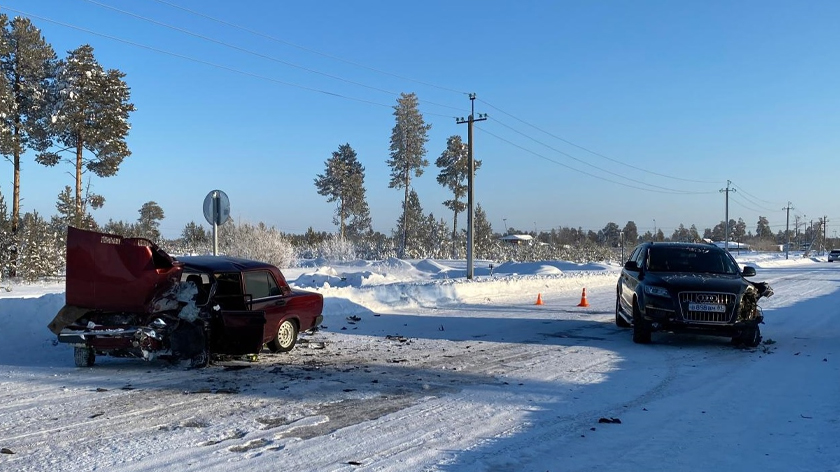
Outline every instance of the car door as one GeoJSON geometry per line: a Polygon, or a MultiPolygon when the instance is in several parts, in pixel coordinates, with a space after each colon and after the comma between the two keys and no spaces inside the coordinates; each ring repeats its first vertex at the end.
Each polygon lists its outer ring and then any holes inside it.
{"type": "Polygon", "coordinates": [[[289,315],[287,307],[288,300],[270,271],[266,269],[261,269],[243,272],[245,291],[250,297],[250,309],[265,312],[266,322],[264,327],[263,342],[268,342],[276,336],[280,323],[289,315]]]}
{"type": "Polygon", "coordinates": [[[248,309],[246,295],[243,290],[241,274],[237,272],[213,274],[215,280],[212,298],[212,305],[219,308],[213,310],[210,324],[211,334],[211,352],[220,354],[239,355],[258,353],[262,350],[263,338],[266,322],[266,313],[258,309],[248,309]]]}
{"type": "Polygon", "coordinates": [[[625,313],[632,316],[632,307],[634,294],[639,282],[640,271],[643,266],[645,257],[645,246],[639,246],[635,248],[628,261],[636,264],[635,268],[627,265],[622,269],[621,278],[620,302],[625,313]]]}

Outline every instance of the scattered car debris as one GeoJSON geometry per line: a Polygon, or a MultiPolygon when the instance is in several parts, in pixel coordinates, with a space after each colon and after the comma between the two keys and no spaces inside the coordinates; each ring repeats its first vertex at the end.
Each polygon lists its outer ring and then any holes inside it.
{"type": "Polygon", "coordinates": [[[598,421],[598,423],[615,424],[621,424],[621,420],[617,418],[609,418],[601,417],[598,421]]]}

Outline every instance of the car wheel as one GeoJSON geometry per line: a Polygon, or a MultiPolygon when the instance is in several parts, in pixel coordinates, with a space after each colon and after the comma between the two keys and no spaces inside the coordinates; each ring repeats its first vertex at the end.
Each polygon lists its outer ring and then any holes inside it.
{"type": "Polygon", "coordinates": [[[760,345],[762,338],[759,326],[754,327],[745,329],[742,333],[740,339],[741,343],[748,347],[756,347],[760,345]]]}
{"type": "Polygon", "coordinates": [[[95,359],[95,352],[93,349],[86,347],[74,347],[74,359],[76,367],[89,367],[94,365],[95,359]]]}
{"type": "Polygon", "coordinates": [[[298,328],[294,321],[290,320],[284,320],[280,325],[274,339],[267,344],[270,351],[275,352],[288,352],[295,346],[298,334],[298,328]]]}
{"type": "Polygon", "coordinates": [[[616,299],[615,316],[615,323],[617,327],[624,328],[628,328],[632,325],[627,322],[624,318],[620,313],[620,296],[617,295],[616,299]]]}
{"type": "Polygon", "coordinates": [[[208,366],[210,362],[210,353],[205,348],[201,353],[195,356],[190,359],[190,368],[204,368],[208,366]]]}
{"type": "Polygon", "coordinates": [[[651,343],[651,333],[649,328],[642,316],[636,302],[634,300],[633,309],[633,342],[639,344],[647,344],[651,343]]]}

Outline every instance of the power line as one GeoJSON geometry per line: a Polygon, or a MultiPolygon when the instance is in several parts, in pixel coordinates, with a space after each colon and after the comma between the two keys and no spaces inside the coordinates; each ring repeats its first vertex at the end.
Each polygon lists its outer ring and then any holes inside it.
{"type": "MultiPolygon", "coordinates": [[[[594,165],[542,142],[515,129],[497,120],[493,121],[505,127],[549,149],[565,156],[573,160],[602,172],[624,179],[633,181],[628,177],[594,165]]],[[[682,191],[666,187],[644,183],[648,186],[677,193],[681,193],[682,191]]]]}
{"type": "MultiPolygon", "coordinates": [[[[294,83],[281,80],[275,78],[249,72],[197,58],[150,46],[95,31],[85,28],[9,7],[3,7],[8,10],[16,13],[96,36],[101,37],[125,44],[158,53],[242,75],[300,89],[323,94],[339,98],[392,109],[393,105],[386,104],[341,94],[294,83]]],[[[424,115],[441,117],[449,119],[454,118],[450,115],[430,113],[424,113],[424,115]]]]}
{"type": "MultiPolygon", "coordinates": [[[[765,203],[772,205],[776,205],[779,203],[777,202],[773,202],[761,199],[745,191],[737,184],[733,182],[732,185],[740,189],[741,192],[745,193],[753,198],[762,202],[765,203]]],[[[776,210],[772,210],[770,211],[774,211],[776,210]]]]}
{"type": "MultiPolygon", "coordinates": [[[[129,16],[175,31],[240,52],[252,55],[259,58],[275,62],[283,65],[326,77],[343,82],[393,96],[398,96],[399,93],[348,79],[297,64],[241,47],[207,36],[203,35],[147,17],[143,16],[102,3],[95,0],[83,0],[89,3],[129,16]]],[[[425,103],[445,108],[456,110],[462,110],[459,108],[424,100],[425,103]]]]}
{"type": "Polygon", "coordinates": [[[744,198],[751,203],[762,208],[767,211],[775,211],[775,210],[764,206],[754,200],[772,205],[777,205],[777,203],[763,200],[745,191],[742,187],[738,185],[733,182],[732,185],[737,188],[743,194],[745,194],[744,198]]]}
{"type": "Polygon", "coordinates": [[[193,10],[162,0],[153,0],[158,3],[166,5],[189,13],[233,28],[241,30],[254,35],[324,57],[351,65],[385,75],[412,82],[429,87],[464,95],[468,95],[468,93],[422,81],[390,72],[368,66],[333,55],[300,45],[278,38],[232,23],[193,10]]]}
{"type": "Polygon", "coordinates": [[[680,194],[684,195],[693,194],[710,194],[714,192],[697,192],[669,191],[655,190],[653,189],[640,187],[608,179],[567,165],[526,148],[512,142],[488,131],[486,129],[479,127],[480,130],[497,139],[538,157],[542,159],[573,171],[604,181],[630,188],[658,193],[671,194],[680,194]]]}
{"type": "Polygon", "coordinates": [[[556,139],[587,152],[615,163],[643,172],[650,174],[675,180],[697,183],[717,183],[714,181],[694,180],[671,176],[659,173],[623,162],[619,160],[612,158],[579,145],[536,126],[498,108],[483,100],[479,100],[486,105],[516,120],[541,132],[556,139]]]}

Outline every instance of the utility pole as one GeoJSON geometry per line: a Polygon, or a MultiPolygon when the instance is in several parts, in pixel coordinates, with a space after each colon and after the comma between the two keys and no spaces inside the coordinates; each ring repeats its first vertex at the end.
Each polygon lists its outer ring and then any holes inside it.
{"type": "Polygon", "coordinates": [[[783,207],[782,210],[786,210],[786,230],[785,232],[787,236],[787,243],[785,246],[785,258],[788,259],[789,257],[789,249],[791,240],[789,230],[790,210],[794,208],[791,206],[791,202],[789,200],[787,207],[783,207]]]}
{"type": "Polygon", "coordinates": [[[827,215],[824,215],[822,222],[823,232],[823,239],[822,243],[824,251],[825,250],[827,250],[826,232],[827,228],[828,218],[827,220],[827,215]]]}
{"type": "Polygon", "coordinates": [[[727,179],[727,187],[724,189],[722,189],[718,192],[725,192],[725,228],[724,249],[728,251],[729,227],[729,215],[728,208],[729,192],[733,192],[737,191],[734,188],[730,189],[731,181],[727,179]]]}
{"type": "Polygon", "coordinates": [[[473,123],[476,121],[483,121],[487,119],[487,114],[480,114],[475,119],[474,105],[474,101],[476,97],[476,93],[470,93],[469,98],[471,101],[471,112],[467,119],[461,118],[456,119],[457,124],[468,123],[468,158],[469,162],[468,179],[468,213],[467,236],[467,279],[473,279],[474,247],[474,190],[475,162],[473,152],[473,123]]]}

